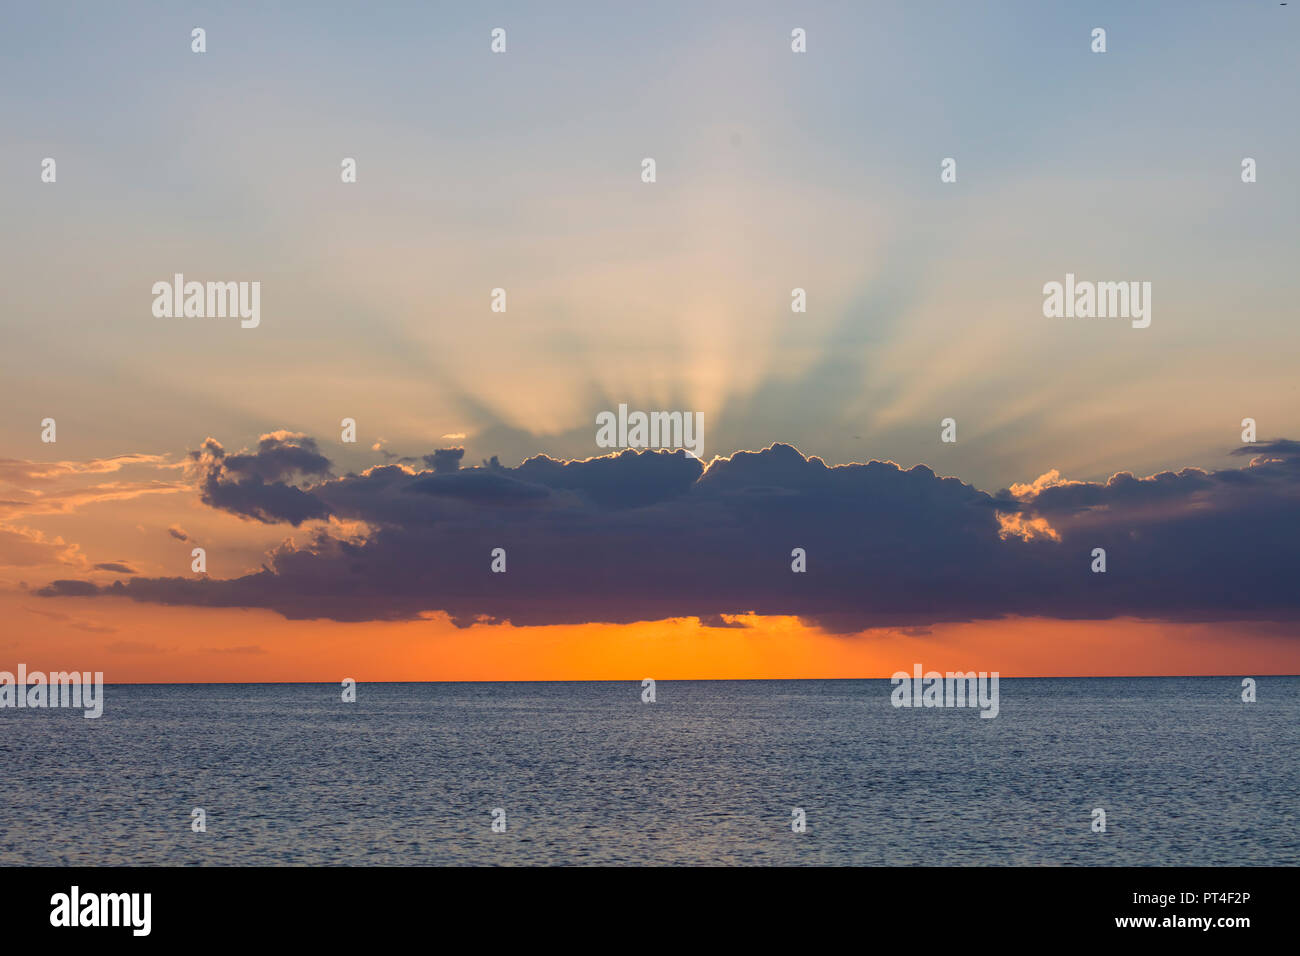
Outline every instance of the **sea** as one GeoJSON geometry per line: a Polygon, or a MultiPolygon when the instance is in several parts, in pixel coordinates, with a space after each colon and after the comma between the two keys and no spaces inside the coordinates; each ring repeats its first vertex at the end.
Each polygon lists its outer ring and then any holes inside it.
{"type": "Polygon", "coordinates": [[[977,708],[894,708],[889,680],[658,681],[653,704],[644,701],[641,682],[361,683],[348,703],[339,684],[106,685],[103,717],[85,720],[80,710],[0,709],[0,865],[800,865],[943,866],[1298,865],[1300,855],[1300,677],[1256,677],[1255,702],[1242,702],[1242,676],[1228,677],[1001,679],[997,718],[982,718],[977,708]]]}

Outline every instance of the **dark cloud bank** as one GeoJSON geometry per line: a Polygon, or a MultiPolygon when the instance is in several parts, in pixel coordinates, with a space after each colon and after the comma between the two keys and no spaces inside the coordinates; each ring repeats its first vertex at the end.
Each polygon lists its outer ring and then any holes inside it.
{"type": "Polygon", "coordinates": [[[905,470],[887,461],[831,467],[784,444],[715,461],[708,469],[682,452],[634,452],[569,463],[538,456],[510,469],[494,461],[461,469],[462,449],[444,449],[424,457],[424,471],[391,464],[337,478],[312,439],[281,432],[263,438],[256,451],[230,455],[212,438],[191,454],[205,503],[259,522],[293,525],[328,518],[365,522],[366,532],[349,540],[336,525],[315,525],[272,553],[262,571],[231,580],[185,577],[120,581],[102,588],[86,582],[58,580],[40,592],[46,596],[108,594],[161,604],[268,608],[292,619],[393,620],[446,610],[457,624],[506,619],[517,625],[639,621],[691,615],[721,626],[724,613],[795,615],[836,632],[1018,615],[1097,619],[1125,615],[1176,621],[1300,621],[1300,443],[1284,440],[1243,447],[1233,453],[1252,458],[1246,467],[1211,472],[1190,468],[1139,479],[1123,472],[1104,483],[1041,483],[990,494],[919,465],[905,470]],[[490,551],[507,550],[508,572],[490,572],[490,551]],[[1107,573],[1091,573],[1092,548],[1106,549],[1107,573]],[[791,550],[807,551],[807,574],[791,572],[791,550]]]}

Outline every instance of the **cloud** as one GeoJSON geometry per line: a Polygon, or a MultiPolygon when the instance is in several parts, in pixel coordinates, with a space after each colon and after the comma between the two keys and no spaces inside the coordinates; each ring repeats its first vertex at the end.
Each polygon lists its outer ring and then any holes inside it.
{"type": "Polygon", "coordinates": [[[38,530],[0,525],[0,567],[30,567],[54,564],[77,565],[84,567],[85,563],[76,546],[65,543],[60,536],[51,540],[38,530]]]}
{"type": "Polygon", "coordinates": [[[168,529],[168,534],[172,537],[183,542],[189,540],[189,536],[187,532],[178,525],[171,525],[168,529]]]}
{"type": "Polygon", "coordinates": [[[169,463],[164,456],[140,454],[128,454],[105,459],[95,459],[84,461],[37,462],[15,459],[0,459],[0,482],[27,487],[68,477],[91,474],[95,475],[116,472],[131,465],[148,465],[159,468],[181,468],[181,464],[169,463]]]}
{"type": "Polygon", "coordinates": [[[457,471],[460,466],[459,464],[465,453],[465,449],[461,447],[440,449],[429,455],[424,456],[423,460],[435,473],[440,474],[457,471]]]}
{"type": "Polygon", "coordinates": [[[213,438],[194,454],[204,502],[267,523],[329,519],[270,552],[262,570],[236,578],[137,578],[103,587],[72,580],[53,581],[40,595],[118,595],[156,604],[268,608],[292,619],[398,620],[445,611],[456,624],[508,620],[517,625],[619,623],[693,616],[715,628],[747,614],[790,615],[839,633],[1018,615],[1094,619],[1127,616],[1183,621],[1245,620],[1300,621],[1296,533],[1300,528],[1300,444],[1280,440],[1233,453],[1253,456],[1246,468],[1209,471],[1191,468],[1139,478],[1123,472],[1102,483],[1065,481],[1054,473],[993,495],[920,464],[906,469],[885,460],[831,467],[783,443],[703,464],[681,452],[634,452],[570,462],[534,457],[511,469],[494,460],[462,470],[459,448],[425,455],[426,471],[390,463],[338,478],[308,437],[276,432],[254,452],[230,457],[213,438]],[[494,548],[507,550],[507,573],[489,571],[494,548]],[[1092,550],[1106,548],[1107,573],[1091,573],[1092,550]],[[806,549],[807,573],[791,572],[793,548],[806,549]]]}
{"type": "Polygon", "coordinates": [[[75,580],[65,580],[61,579],[53,582],[47,587],[37,590],[35,593],[43,597],[55,596],[74,597],[94,597],[104,592],[91,582],[75,580]]]}
{"type": "Polygon", "coordinates": [[[138,454],[85,461],[39,462],[15,459],[0,459],[0,518],[9,521],[21,517],[72,514],[88,505],[132,499],[151,494],[172,494],[190,491],[190,486],[176,477],[102,481],[101,476],[127,471],[137,475],[150,472],[174,472],[185,467],[185,463],[169,462],[165,456],[138,454]]]}
{"type": "Polygon", "coordinates": [[[1000,526],[999,535],[1004,538],[1012,536],[1018,536],[1025,540],[1031,540],[1040,536],[1049,538],[1053,540],[1059,540],[1059,535],[1050,525],[1046,519],[1041,517],[1029,518],[1018,512],[999,512],[998,517],[1000,526]]]}
{"type": "Polygon", "coordinates": [[[1033,483],[1012,484],[1009,489],[1011,494],[1017,498],[1032,497],[1047,488],[1069,483],[1062,479],[1057,469],[1053,469],[1039,476],[1033,483]]]}
{"type": "Polygon", "coordinates": [[[119,562],[102,562],[94,565],[92,570],[99,570],[131,575],[138,573],[127,564],[119,562]]]}
{"type": "Polygon", "coordinates": [[[751,626],[748,620],[732,615],[707,615],[698,619],[700,626],[708,628],[725,629],[745,629],[751,626]]]}
{"type": "Polygon", "coordinates": [[[117,628],[97,622],[88,620],[75,618],[69,615],[53,611],[40,610],[33,608],[25,608],[29,612],[49,619],[66,623],[70,627],[89,632],[106,634],[116,633],[117,628]]]}
{"type": "Polygon", "coordinates": [[[190,454],[194,460],[207,456],[219,462],[224,473],[235,476],[260,478],[265,481],[279,481],[297,474],[308,475],[328,475],[331,463],[319,453],[315,440],[304,435],[285,431],[279,431],[261,436],[257,450],[251,453],[226,454],[219,442],[209,438],[200,450],[190,454]]]}
{"type": "Polygon", "coordinates": [[[331,462],[319,453],[314,440],[299,434],[282,431],[261,436],[256,452],[228,454],[220,443],[212,438],[207,438],[199,449],[190,453],[192,465],[201,478],[201,500],[210,506],[265,523],[284,521],[296,525],[311,519],[324,517],[329,513],[313,497],[284,480],[292,477],[330,474],[331,462]]]}

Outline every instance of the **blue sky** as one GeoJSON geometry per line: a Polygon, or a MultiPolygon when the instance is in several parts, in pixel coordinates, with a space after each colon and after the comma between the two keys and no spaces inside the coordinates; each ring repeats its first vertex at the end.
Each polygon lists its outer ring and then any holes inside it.
{"type": "Polygon", "coordinates": [[[1071,478],[1102,479],[1114,471],[1225,465],[1247,415],[1270,437],[1300,435],[1296,398],[1296,10],[1273,3],[1197,4],[666,4],[244,5],[30,5],[6,11],[0,49],[5,286],[1,443],[15,457],[40,455],[39,419],[57,417],[62,455],[175,454],[213,435],[234,448],[281,427],[329,438],[345,415],[358,419],[361,443],[329,452],[352,468],[370,464],[372,441],[403,455],[464,443],[468,459],[595,455],[593,415],[620,404],[704,411],[708,456],[785,441],[834,463],[879,458],[926,463],[991,490],[1057,468],[1071,478]],[[1153,282],[1152,328],[1107,320],[1045,320],[1040,288],[1065,275],[1153,282]],[[179,271],[191,278],[261,281],[263,324],[153,318],[149,287],[179,271]],[[958,418],[958,444],[939,444],[939,419],[958,418]],[[790,314],[790,288],[808,289],[809,313],[790,314]],[[342,157],[358,159],[359,183],[338,182],[342,157]],[[508,54],[490,55],[489,30],[508,30],[508,54]],[[1241,157],[1258,160],[1259,183],[1240,183],[1241,157]],[[939,161],[957,158],[958,183],[939,183],[939,161]],[[39,182],[42,157],[57,158],[58,184],[39,182]],[[808,30],[808,54],[789,52],[791,28],[808,30]],[[1108,53],[1089,52],[1092,27],[1108,29],[1108,53]],[[493,287],[509,290],[507,314],[488,311],[493,287]],[[189,52],[191,27],[207,29],[208,53],[189,52]],[[642,157],[657,159],[658,183],[639,182],[642,157]]]}

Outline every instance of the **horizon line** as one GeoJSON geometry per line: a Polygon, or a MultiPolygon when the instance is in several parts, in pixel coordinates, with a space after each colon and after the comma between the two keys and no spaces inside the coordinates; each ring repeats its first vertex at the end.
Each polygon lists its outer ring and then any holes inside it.
{"type": "MultiPolygon", "coordinates": [[[[1220,679],[1229,680],[1244,677],[1267,677],[1300,678],[1300,674],[1276,674],[1259,672],[1234,674],[1127,674],[1105,675],[1021,675],[1007,676],[995,671],[985,671],[989,674],[998,673],[999,679],[1016,680],[1053,680],[1220,679]]],[[[358,684],[512,684],[535,683],[561,684],[578,683],[639,683],[647,678],[515,679],[444,680],[369,680],[353,679],[358,684]]],[[[305,685],[338,686],[343,681],[291,680],[287,681],[176,681],[168,682],[148,681],[103,681],[101,686],[167,686],[190,687],[215,686],[260,686],[305,685]]],[[[887,677],[772,677],[750,678],[655,678],[656,683],[713,682],[878,681],[892,681],[892,675],[887,677]]]]}

